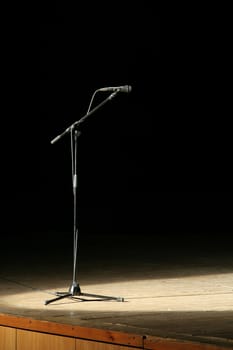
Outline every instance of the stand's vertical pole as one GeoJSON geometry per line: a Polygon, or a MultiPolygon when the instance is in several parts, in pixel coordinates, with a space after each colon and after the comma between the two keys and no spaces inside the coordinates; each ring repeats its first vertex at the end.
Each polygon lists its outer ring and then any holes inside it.
{"type": "Polygon", "coordinates": [[[80,295],[80,289],[79,285],[77,281],[77,260],[78,238],[77,216],[77,160],[77,139],[80,134],[77,130],[72,128],[71,133],[71,147],[72,167],[72,171],[73,193],[73,279],[72,284],[69,290],[69,292],[73,295],[80,295]],[[74,136],[73,134],[74,131],[74,136]]]}

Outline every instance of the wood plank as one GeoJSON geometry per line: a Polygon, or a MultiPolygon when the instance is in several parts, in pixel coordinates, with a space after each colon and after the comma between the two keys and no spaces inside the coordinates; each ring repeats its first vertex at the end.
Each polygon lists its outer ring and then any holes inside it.
{"type": "Polygon", "coordinates": [[[75,350],[75,340],[76,339],[67,337],[47,334],[40,333],[36,332],[21,330],[17,330],[17,350],[75,350]]]}
{"type": "Polygon", "coordinates": [[[41,320],[37,320],[29,318],[9,315],[4,314],[0,314],[0,325],[3,325],[21,329],[35,331],[52,334],[80,338],[88,340],[94,340],[103,342],[136,347],[141,348],[143,347],[143,336],[140,335],[123,333],[115,331],[101,329],[82,327],[78,326],[69,324],[63,324],[41,320]]]}
{"type": "Polygon", "coordinates": [[[162,338],[157,337],[153,336],[147,336],[144,340],[144,349],[147,350],[188,350],[186,349],[193,350],[223,350],[227,349],[229,350],[229,347],[220,345],[215,345],[204,343],[200,343],[188,341],[184,341],[172,339],[162,338]]]}
{"type": "Polygon", "coordinates": [[[3,326],[0,326],[0,350],[15,350],[16,348],[16,329],[11,328],[3,326]]]}
{"type": "Polygon", "coordinates": [[[79,339],[76,339],[76,349],[81,350],[130,350],[137,349],[139,348],[125,346],[119,345],[109,344],[98,342],[91,341],[79,339]]]}

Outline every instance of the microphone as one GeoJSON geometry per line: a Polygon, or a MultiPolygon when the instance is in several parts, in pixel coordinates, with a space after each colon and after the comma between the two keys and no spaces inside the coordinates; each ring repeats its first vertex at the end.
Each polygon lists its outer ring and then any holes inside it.
{"type": "Polygon", "coordinates": [[[98,89],[98,91],[106,92],[110,91],[108,92],[113,92],[111,91],[116,92],[114,91],[119,92],[123,92],[127,93],[131,92],[132,88],[131,86],[127,85],[123,86],[113,87],[106,87],[98,89]]]}

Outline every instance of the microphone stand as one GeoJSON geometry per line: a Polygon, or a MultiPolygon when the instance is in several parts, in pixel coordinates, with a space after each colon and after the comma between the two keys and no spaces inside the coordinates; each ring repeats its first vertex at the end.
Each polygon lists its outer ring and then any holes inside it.
{"type": "Polygon", "coordinates": [[[83,301],[90,301],[90,299],[86,299],[82,297],[96,298],[92,301],[107,300],[115,300],[120,302],[124,301],[125,298],[85,293],[81,292],[80,286],[77,280],[77,262],[78,240],[77,215],[77,140],[81,133],[77,128],[92,114],[110,100],[114,98],[119,91],[119,90],[114,92],[89,112],[80,119],[71,125],[63,132],[59,135],[54,138],[51,142],[52,145],[59,140],[70,131],[71,141],[72,169],[73,191],[73,255],[73,279],[70,287],[68,292],[55,292],[56,297],[52,299],[44,301],[46,306],[51,303],[62,299],[67,298],[77,299],[83,301]]]}

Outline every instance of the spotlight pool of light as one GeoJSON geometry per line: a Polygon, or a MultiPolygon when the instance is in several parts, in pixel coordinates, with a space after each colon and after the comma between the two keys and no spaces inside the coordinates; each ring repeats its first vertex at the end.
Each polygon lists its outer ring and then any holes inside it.
{"type": "Polygon", "coordinates": [[[60,311],[99,312],[144,312],[148,313],[170,311],[216,311],[233,310],[233,272],[190,276],[166,278],[131,279],[122,281],[94,283],[80,283],[82,293],[88,293],[123,297],[126,302],[106,301],[89,300],[84,303],[78,299],[67,298],[45,306],[44,301],[53,297],[57,291],[62,291],[66,292],[68,287],[67,281],[58,282],[57,280],[52,282],[45,279],[38,282],[39,287],[38,289],[34,280],[31,290],[28,283],[23,283],[17,284],[9,278],[8,280],[1,280],[2,287],[0,293],[0,305],[1,309],[13,308],[24,310],[35,310],[43,312],[54,311],[60,311]]]}

